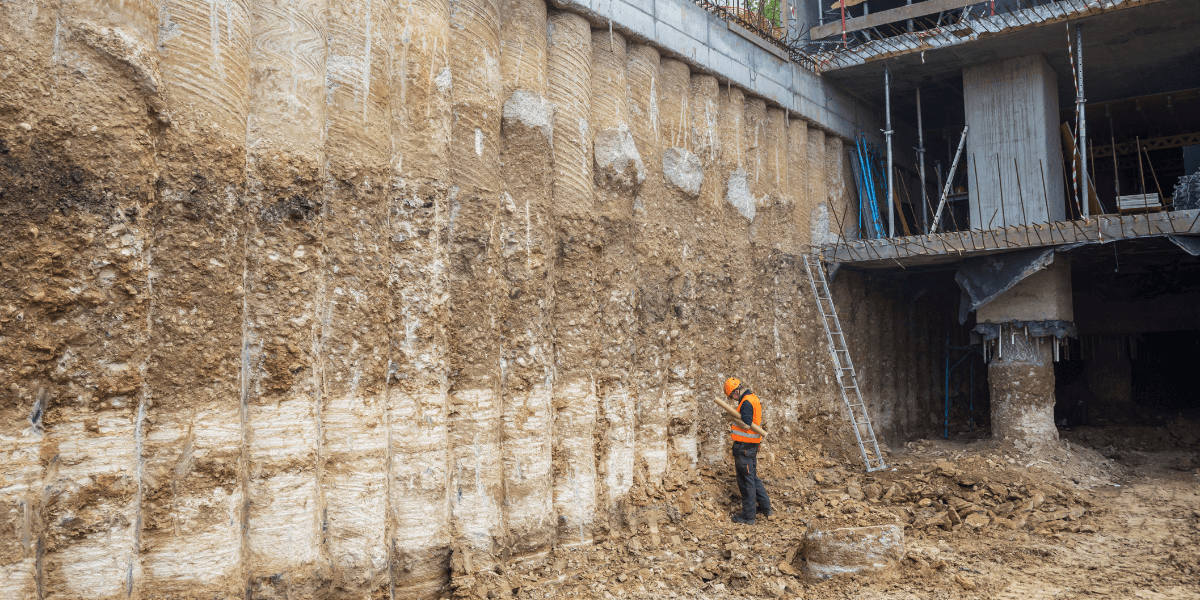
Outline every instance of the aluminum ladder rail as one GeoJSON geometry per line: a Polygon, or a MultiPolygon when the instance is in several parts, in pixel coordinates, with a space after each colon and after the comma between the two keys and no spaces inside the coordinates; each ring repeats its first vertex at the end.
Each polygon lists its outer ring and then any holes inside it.
{"type": "Polygon", "coordinates": [[[837,313],[822,262],[817,258],[804,255],[803,260],[808,278],[823,324],[841,396],[847,408],[858,445],[868,472],[882,470],[886,468],[857,380],[857,376],[837,313]],[[853,390],[853,399],[848,394],[848,390],[853,390]]]}

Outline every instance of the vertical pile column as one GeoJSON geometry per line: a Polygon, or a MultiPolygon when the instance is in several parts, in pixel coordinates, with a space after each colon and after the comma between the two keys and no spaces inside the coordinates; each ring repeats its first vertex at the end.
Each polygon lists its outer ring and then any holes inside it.
{"type": "MultiPolygon", "coordinates": [[[[798,401],[796,408],[798,419],[810,414],[815,407],[812,402],[814,389],[812,372],[825,358],[828,352],[815,309],[815,300],[811,295],[805,275],[801,273],[797,276],[798,298],[789,308],[794,318],[794,332],[796,340],[789,353],[790,359],[797,368],[792,381],[797,389],[798,401]]],[[[789,121],[788,140],[788,189],[793,199],[793,224],[796,252],[806,254],[811,251],[812,238],[810,225],[813,214],[813,204],[810,193],[811,165],[809,153],[809,140],[811,133],[808,122],[801,119],[793,119],[789,121]]],[[[803,265],[797,263],[797,270],[803,265]]]]}
{"type": "Polygon", "coordinates": [[[601,242],[593,220],[591,110],[592,33],[586,20],[574,13],[560,12],[549,16],[548,97],[555,106],[554,200],[551,213],[555,239],[554,290],[555,366],[553,448],[554,505],[560,546],[591,543],[595,504],[596,451],[594,437],[597,403],[592,368],[594,358],[597,305],[593,282],[596,266],[596,246],[601,242]]]}
{"type": "Polygon", "coordinates": [[[454,79],[451,136],[451,188],[449,202],[448,292],[450,300],[448,339],[450,379],[450,434],[453,451],[451,507],[456,534],[481,557],[473,563],[479,568],[486,568],[495,536],[503,534],[501,505],[503,480],[500,444],[501,417],[499,328],[496,305],[500,293],[498,274],[499,257],[494,235],[501,197],[500,154],[501,98],[499,12],[496,0],[465,0],[456,4],[451,12],[450,55],[454,79]]]}
{"type": "Polygon", "coordinates": [[[599,337],[599,363],[595,369],[600,407],[598,431],[601,483],[596,496],[611,529],[614,525],[616,504],[633,484],[634,456],[634,391],[630,386],[633,347],[636,262],[634,254],[633,202],[645,178],[645,167],[629,127],[628,85],[626,80],[627,52],[624,36],[604,30],[592,30],[592,79],[591,100],[596,210],[601,230],[600,263],[595,275],[597,300],[600,304],[598,324],[603,332],[599,337]]]}
{"type": "Polygon", "coordinates": [[[791,196],[786,187],[788,176],[787,144],[788,140],[786,118],[782,109],[772,107],[766,109],[764,118],[759,128],[761,141],[758,153],[763,166],[760,181],[762,193],[760,208],[765,219],[755,227],[754,239],[767,248],[789,253],[794,252],[794,243],[791,196]]]}
{"type": "MultiPolygon", "coordinates": [[[[715,413],[711,399],[713,393],[719,394],[721,369],[713,369],[713,343],[719,343],[720,337],[713,328],[723,325],[714,317],[718,296],[717,268],[724,237],[719,224],[726,184],[726,167],[722,155],[725,150],[719,124],[722,108],[720,83],[711,75],[693,74],[691,78],[691,124],[694,151],[700,162],[703,175],[699,198],[689,223],[692,230],[684,256],[684,275],[678,289],[678,316],[681,320],[682,337],[676,340],[677,364],[681,366],[687,360],[687,384],[697,400],[687,422],[677,423],[688,433],[675,436],[675,440],[687,440],[694,461],[701,453],[701,427],[706,430],[723,425],[724,421],[703,417],[715,413]]],[[[708,456],[706,460],[720,457],[708,456]]]]}
{"type": "Polygon", "coordinates": [[[788,122],[786,155],[788,163],[788,176],[786,180],[786,191],[791,196],[793,222],[792,226],[794,237],[794,253],[808,253],[811,242],[811,235],[809,221],[812,209],[808,192],[809,168],[808,145],[808,123],[802,119],[792,119],[788,122]]]}
{"type": "Polygon", "coordinates": [[[324,500],[321,527],[338,590],[361,595],[385,593],[388,589],[387,514],[388,479],[386,474],[388,421],[384,391],[390,334],[387,315],[387,200],[392,145],[389,99],[389,63],[393,16],[384,0],[350,0],[329,11],[326,86],[327,167],[324,200],[324,241],[316,250],[326,292],[319,310],[320,326],[318,368],[322,390],[320,484],[324,500]]]}
{"type": "Polygon", "coordinates": [[[736,351],[737,357],[732,366],[734,373],[763,398],[768,406],[774,406],[776,400],[764,367],[773,340],[766,336],[766,325],[773,312],[763,305],[769,302],[761,292],[772,287],[767,260],[769,253],[770,227],[772,223],[773,177],[769,172],[766,104],[762,98],[746,97],[743,136],[748,184],[744,194],[731,183],[727,199],[750,222],[746,223],[731,217],[730,233],[746,231],[744,239],[730,238],[737,253],[733,260],[745,267],[730,272],[735,292],[733,304],[734,316],[742,326],[736,351]],[[757,289],[760,293],[746,293],[757,289]]]}
{"type": "Polygon", "coordinates": [[[811,127],[808,130],[808,185],[807,189],[810,211],[809,227],[811,244],[815,245],[832,243],[836,238],[832,237],[835,226],[835,221],[829,206],[827,195],[827,175],[825,131],[811,127]]]}
{"type": "Polygon", "coordinates": [[[0,595],[7,597],[47,597],[102,598],[128,595],[137,576],[143,471],[140,459],[147,391],[151,251],[147,213],[156,201],[153,133],[162,110],[155,39],[157,8],[147,3],[64,2],[49,7],[23,2],[0,6],[0,34],[6,41],[0,55],[7,73],[3,87],[5,155],[0,185],[5,191],[3,224],[7,233],[0,276],[0,320],[4,328],[0,364],[6,396],[0,448],[6,458],[0,473],[6,483],[0,493],[0,595]],[[136,56],[138,71],[125,66],[136,56]]]}
{"type": "Polygon", "coordinates": [[[773,179],[768,173],[769,163],[769,150],[767,140],[767,112],[765,100],[756,98],[746,98],[743,135],[746,163],[751,196],[756,205],[764,204],[773,179]]]}
{"type": "Polygon", "coordinates": [[[252,48],[247,146],[247,180],[245,204],[247,212],[243,358],[243,385],[248,422],[248,565],[251,589],[255,597],[311,597],[325,580],[319,471],[320,467],[322,386],[318,368],[325,287],[321,265],[325,123],[327,6],[320,0],[281,5],[272,0],[256,0],[251,7],[252,48]]]}
{"type": "MultiPolygon", "coordinates": [[[[715,162],[719,157],[721,151],[718,121],[720,108],[719,101],[719,83],[714,76],[694,73],[691,77],[691,108],[692,150],[699,160],[706,173],[709,168],[715,166],[715,162]]],[[[702,205],[716,206],[723,182],[718,176],[704,177],[701,188],[702,205]]]]}
{"type": "Polygon", "coordinates": [[[547,10],[543,0],[505,0],[501,10],[501,68],[504,97],[501,128],[501,153],[504,189],[496,241],[502,261],[500,265],[499,316],[503,345],[502,416],[502,450],[504,481],[504,517],[510,549],[517,556],[548,550],[555,537],[552,483],[552,434],[553,346],[550,318],[554,303],[550,280],[551,256],[550,219],[553,179],[555,107],[547,98],[547,10]]]}
{"type": "Polygon", "coordinates": [[[852,179],[849,162],[846,155],[842,138],[835,136],[825,136],[825,178],[826,199],[830,214],[829,226],[834,236],[855,237],[858,229],[856,208],[850,202],[851,195],[849,186],[852,179]]]}
{"type": "Polygon", "coordinates": [[[670,302],[668,286],[670,279],[669,270],[660,258],[662,211],[667,195],[662,176],[662,157],[659,100],[662,89],[659,51],[650,46],[634,43],[627,51],[627,77],[629,92],[630,126],[637,147],[646,167],[647,177],[640,190],[634,210],[639,285],[637,289],[638,332],[634,337],[637,353],[632,384],[636,390],[636,475],[651,485],[660,484],[668,469],[667,429],[668,415],[664,386],[666,370],[661,361],[664,343],[663,330],[670,302]]]}
{"type": "MultiPolygon", "coordinates": [[[[704,182],[703,165],[693,152],[693,115],[692,78],[689,67],[680,60],[662,60],[661,113],[664,125],[664,137],[671,146],[664,151],[663,170],[669,192],[654,208],[657,217],[650,219],[656,229],[654,236],[659,245],[655,261],[662,265],[663,288],[674,296],[688,294],[689,286],[677,279],[686,253],[683,240],[692,229],[697,197],[704,182]]],[[[668,434],[673,465],[694,465],[698,455],[696,439],[696,399],[692,384],[691,359],[687,353],[680,355],[677,350],[683,331],[688,330],[681,315],[674,314],[674,304],[668,297],[662,320],[654,332],[661,349],[656,371],[661,369],[665,378],[664,398],[668,413],[668,434]]]]}
{"type": "Polygon", "coordinates": [[[154,272],[151,348],[155,359],[146,373],[150,402],[144,427],[144,465],[143,522],[140,590],[159,594],[227,596],[243,595],[246,584],[243,539],[246,494],[242,362],[246,214],[239,201],[246,174],[245,142],[249,92],[250,14],[246,5],[213,6],[181,1],[163,2],[162,16],[177,34],[159,39],[166,108],[174,122],[159,138],[160,202],[149,214],[153,228],[154,272]]]}
{"type": "Polygon", "coordinates": [[[795,378],[791,366],[791,348],[795,347],[793,332],[797,329],[791,321],[788,307],[805,289],[796,285],[805,282],[796,280],[795,239],[792,214],[795,208],[787,186],[789,176],[787,119],[783,109],[770,107],[766,110],[762,148],[767,196],[753,236],[757,278],[752,285],[756,289],[771,292],[754,295],[758,300],[755,311],[758,315],[756,348],[759,373],[764,373],[769,385],[759,384],[766,400],[764,419],[781,432],[788,417],[793,416],[797,395],[795,378]]]}
{"type": "Polygon", "coordinates": [[[448,429],[446,337],[447,307],[446,281],[447,259],[446,229],[452,209],[449,197],[449,175],[452,77],[449,42],[450,21],[448,0],[415,0],[397,8],[391,48],[392,88],[390,97],[393,176],[388,183],[387,244],[390,255],[388,280],[390,341],[386,383],[388,428],[388,545],[393,592],[400,597],[432,597],[448,586],[451,532],[449,506],[450,447],[448,429]]]}

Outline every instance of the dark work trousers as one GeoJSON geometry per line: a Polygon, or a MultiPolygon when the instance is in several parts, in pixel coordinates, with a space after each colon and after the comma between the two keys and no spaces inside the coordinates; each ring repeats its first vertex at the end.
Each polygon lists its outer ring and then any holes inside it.
{"type": "Polygon", "coordinates": [[[760,444],[734,441],[732,445],[738,486],[742,499],[742,516],[749,520],[754,520],[757,512],[767,513],[771,512],[770,501],[764,485],[757,475],[757,455],[760,444]]]}

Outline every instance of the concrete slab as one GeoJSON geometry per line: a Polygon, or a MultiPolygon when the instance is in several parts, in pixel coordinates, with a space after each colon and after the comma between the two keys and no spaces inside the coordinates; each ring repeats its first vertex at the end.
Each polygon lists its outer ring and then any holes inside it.
{"type": "Polygon", "coordinates": [[[1105,215],[1086,220],[1043,223],[986,230],[976,230],[874,240],[854,240],[816,248],[826,261],[837,262],[858,268],[896,268],[954,262],[964,256],[988,254],[1028,248],[1083,243],[1104,243],[1118,240],[1164,236],[1174,234],[1200,235],[1200,209],[1123,216],[1105,215]]]}

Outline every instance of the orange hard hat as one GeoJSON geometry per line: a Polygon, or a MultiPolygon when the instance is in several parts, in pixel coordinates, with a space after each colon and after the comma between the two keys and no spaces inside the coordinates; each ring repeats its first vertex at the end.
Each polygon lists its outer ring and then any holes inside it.
{"type": "Polygon", "coordinates": [[[741,383],[741,381],[735,378],[730,378],[725,381],[724,386],[724,391],[726,396],[729,396],[741,383]]]}

